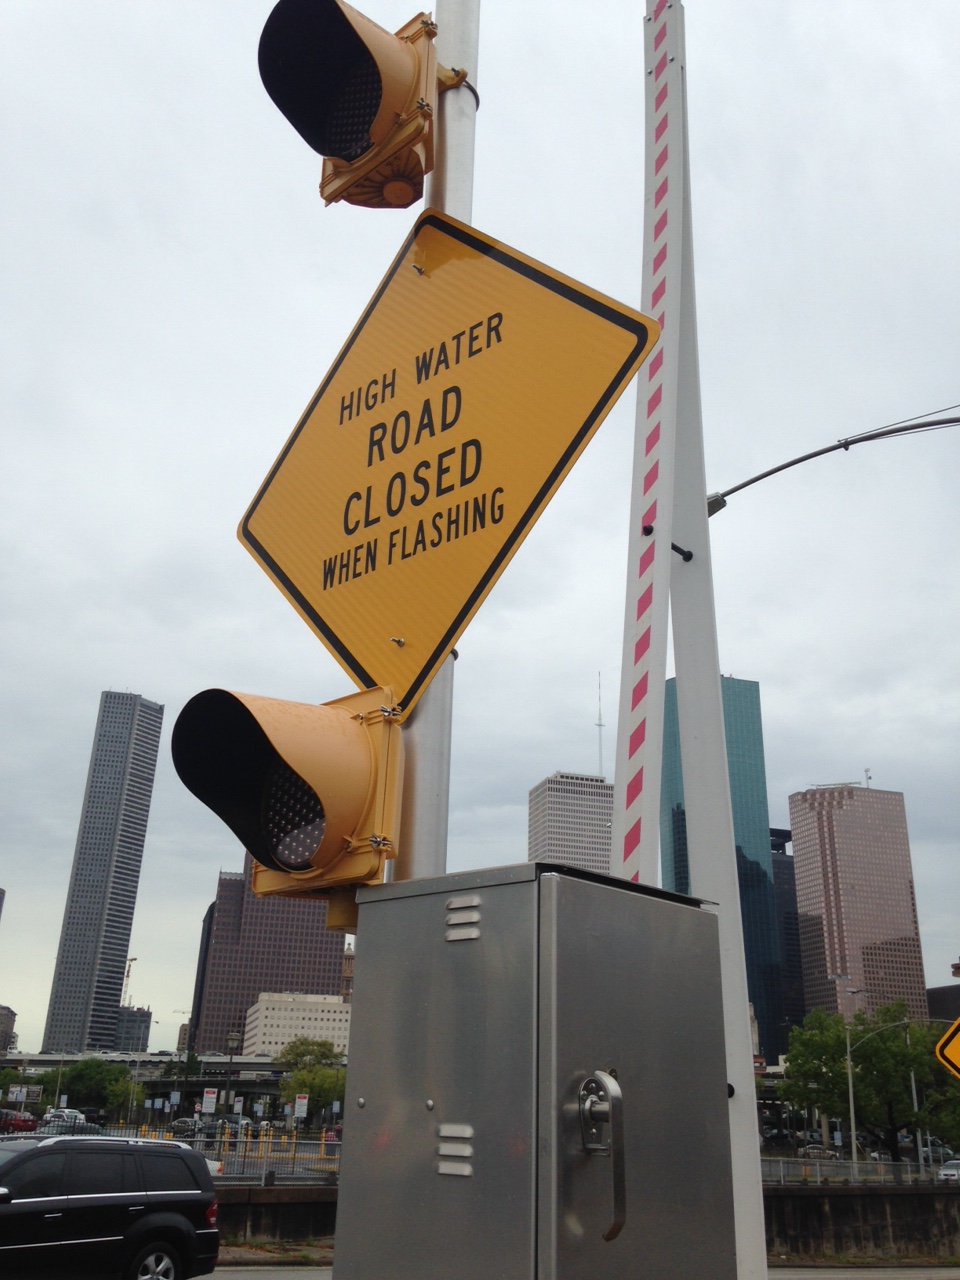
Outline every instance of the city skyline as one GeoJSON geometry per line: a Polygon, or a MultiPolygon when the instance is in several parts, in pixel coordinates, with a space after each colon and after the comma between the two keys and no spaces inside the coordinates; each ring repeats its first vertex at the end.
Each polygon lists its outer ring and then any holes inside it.
{"type": "MultiPolygon", "coordinates": [[[[21,1044],[39,1047],[89,755],[91,709],[105,687],[147,690],[167,707],[133,937],[132,1003],[153,1008],[153,1043],[172,1049],[192,987],[201,922],[221,871],[242,871],[242,849],[176,781],[168,755],[169,727],[192,694],[214,686],[313,703],[352,693],[351,682],[235,540],[236,526],[421,210],[379,211],[322,205],[318,161],[262,91],[256,49],[270,0],[237,0],[232,6],[101,5],[61,0],[52,22],[44,5],[9,5],[1,53],[10,200],[1,209],[8,357],[0,371],[4,456],[12,477],[0,518],[5,596],[0,693],[0,882],[7,891],[0,933],[0,1001],[17,1010],[21,1044]]],[[[689,0],[685,7],[691,195],[707,489],[721,491],[782,462],[851,434],[954,405],[960,311],[953,211],[960,199],[960,165],[951,125],[960,109],[952,52],[960,39],[960,6],[931,0],[921,22],[891,0],[810,0],[801,7],[746,0],[723,6],[689,0]]],[[[772,825],[788,826],[787,797],[817,779],[863,778],[906,793],[925,966],[930,983],[948,982],[955,957],[960,737],[956,498],[960,432],[954,428],[842,450],[743,490],[709,523],[721,670],[761,682],[772,825]]],[[[458,870],[525,859],[528,788],[557,768],[597,772],[597,672],[611,709],[620,683],[635,392],[624,394],[457,645],[453,716],[449,869],[458,870]]],[[[641,304],[643,6],[611,0],[603,24],[572,41],[573,9],[484,0],[478,65],[469,76],[480,96],[473,221],[480,230],[628,305],[641,304]],[[569,171],[574,156],[605,180],[545,209],[544,174],[569,171]],[[570,84],[587,85],[598,107],[585,113],[570,84]]],[[[374,0],[364,11],[391,30],[410,15],[390,0],[374,0]]],[[[614,716],[608,714],[603,760],[613,762],[614,716]]]]}
{"type": "Polygon", "coordinates": [[[106,690],[101,694],[42,1044],[42,1052],[114,1049],[151,804],[164,707],[135,694],[106,690]]]}

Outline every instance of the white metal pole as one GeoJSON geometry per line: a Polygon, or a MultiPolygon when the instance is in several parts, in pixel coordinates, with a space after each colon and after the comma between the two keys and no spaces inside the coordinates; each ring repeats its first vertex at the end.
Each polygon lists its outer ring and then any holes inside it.
{"type": "Polygon", "coordinates": [[[717,903],[727,1078],[734,1091],[728,1101],[739,1280],[764,1280],[767,1273],[762,1184],[756,1112],[756,1096],[742,922],[725,738],[707,515],[693,288],[692,243],[687,243],[689,269],[684,274],[681,304],[681,370],[677,425],[677,457],[684,459],[675,472],[673,535],[678,545],[693,553],[689,562],[674,556],[670,593],[676,674],[678,715],[691,893],[717,903]]]}
{"type": "Polygon", "coordinates": [[[435,42],[438,61],[448,68],[467,71],[467,83],[438,95],[439,113],[434,169],[427,179],[426,204],[468,224],[472,217],[476,112],[478,101],[476,93],[479,40],[480,0],[438,0],[436,12],[437,32],[435,42]]]}
{"type": "Polygon", "coordinates": [[[611,869],[614,874],[655,883],[658,862],[660,779],[668,611],[672,613],[691,893],[718,904],[727,1081],[733,1088],[729,1109],[738,1274],[741,1280],[761,1280],[767,1273],[751,1035],[734,838],[726,754],[707,519],[698,362],[686,120],[685,61],[682,5],[670,0],[647,0],[644,67],[646,96],[644,244],[642,304],[664,327],[659,347],[639,377],[611,869]]]}
{"type": "Polygon", "coordinates": [[[849,1024],[845,1024],[846,1042],[846,1060],[848,1091],[848,1099],[851,1135],[852,1179],[855,1183],[858,1179],[858,1170],[855,1111],[852,1068],[852,1061],[849,1024]]]}
{"type": "MultiPolygon", "coordinates": [[[[920,1173],[923,1172],[924,1161],[922,1135],[916,1116],[918,1109],[918,1101],[914,1069],[911,1064],[910,1076],[912,1104],[915,1115],[915,1138],[918,1164],[920,1173]]],[[[905,1032],[908,1055],[910,1048],[910,1033],[908,1024],[905,1032]]]]}
{"type": "MultiPolygon", "coordinates": [[[[405,723],[405,773],[398,858],[392,869],[396,880],[419,879],[442,875],[446,869],[449,810],[450,751],[452,735],[453,680],[454,657],[449,656],[405,723]]],[[[475,90],[478,58],[480,0],[438,0],[436,46],[438,61],[447,67],[467,70],[469,83],[439,94],[435,166],[427,180],[426,205],[469,224],[472,215],[475,124],[477,101],[475,90]]]]}

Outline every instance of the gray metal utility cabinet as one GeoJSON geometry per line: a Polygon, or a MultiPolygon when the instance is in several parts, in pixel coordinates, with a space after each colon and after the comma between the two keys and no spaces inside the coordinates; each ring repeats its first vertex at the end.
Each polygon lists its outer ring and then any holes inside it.
{"type": "Polygon", "coordinates": [[[338,1220],[335,1280],[736,1280],[733,1209],[716,917],[694,900],[549,864],[521,865],[361,889],[338,1220]]]}

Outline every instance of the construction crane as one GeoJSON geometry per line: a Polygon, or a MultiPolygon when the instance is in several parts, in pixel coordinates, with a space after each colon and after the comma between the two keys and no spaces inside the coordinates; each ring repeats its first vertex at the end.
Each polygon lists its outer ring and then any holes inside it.
{"type": "Polygon", "coordinates": [[[129,1005],[128,992],[132,965],[136,962],[137,957],[128,957],[122,991],[121,1005],[125,1007],[129,1005]]]}

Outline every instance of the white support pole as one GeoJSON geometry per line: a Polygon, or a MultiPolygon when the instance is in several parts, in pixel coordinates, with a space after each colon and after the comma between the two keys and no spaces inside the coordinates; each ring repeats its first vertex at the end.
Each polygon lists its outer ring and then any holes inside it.
{"type": "MultiPolygon", "coordinates": [[[[445,874],[449,812],[450,751],[452,734],[453,679],[454,657],[449,655],[405,724],[405,773],[398,858],[392,870],[396,880],[421,879],[445,874]]],[[[439,93],[435,167],[427,182],[426,205],[469,224],[472,217],[475,124],[477,100],[474,91],[465,85],[439,93]]],[[[436,45],[438,61],[449,68],[466,68],[470,85],[476,85],[479,42],[480,0],[438,0],[436,45]]]]}
{"type": "Polygon", "coordinates": [[[478,100],[476,94],[479,42],[480,0],[438,0],[436,14],[438,32],[435,41],[438,63],[452,69],[466,69],[468,84],[438,94],[439,113],[434,169],[427,179],[426,205],[469,224],[472,218],[476,112],[478,100]]]}
{"type": "Polygon", "coordinates": [[[678,545],[693,553],[689,562],[674,556],[670,594],[691,893],[718,904],[721,980],[728,1084],[733,1087],[729,1108],[738,1280],[763,1280],[767,1273],[761,1173],[748,994],[732,810],[727,763],[706,504],[693,281],[692,242],[687,223],[687,264],[681,301],[681,372],[677,427],[677,457],[684,459],[675,472],[673,535],[678,545]]]}
{"type": "Polygon", "coordinates": [[[655,883],[658,864],[660,776],[668,608],[672,614],[691,893],[718,905],[727,1081],[733,1088],[729,1108],[738,1280],[764,1280],[767,1270],[751,1035],[733,825],[726,754],[708,531],[700,401],[686,119],[685,60],[682,6],[674,0],[648,0],[645,26],[646,170],[642,304],[664,327],[660,346],[640,373],[615,800],[612,872],[655,883]]]}
{"type": "Polygon", "coordinates": [[[446,870],[454,665],[454,657],[450,654],[425,690],[404,726],[405,761],[398,857],[392,867],[394,880],[401,881],[442,876],[446,870]]]}

